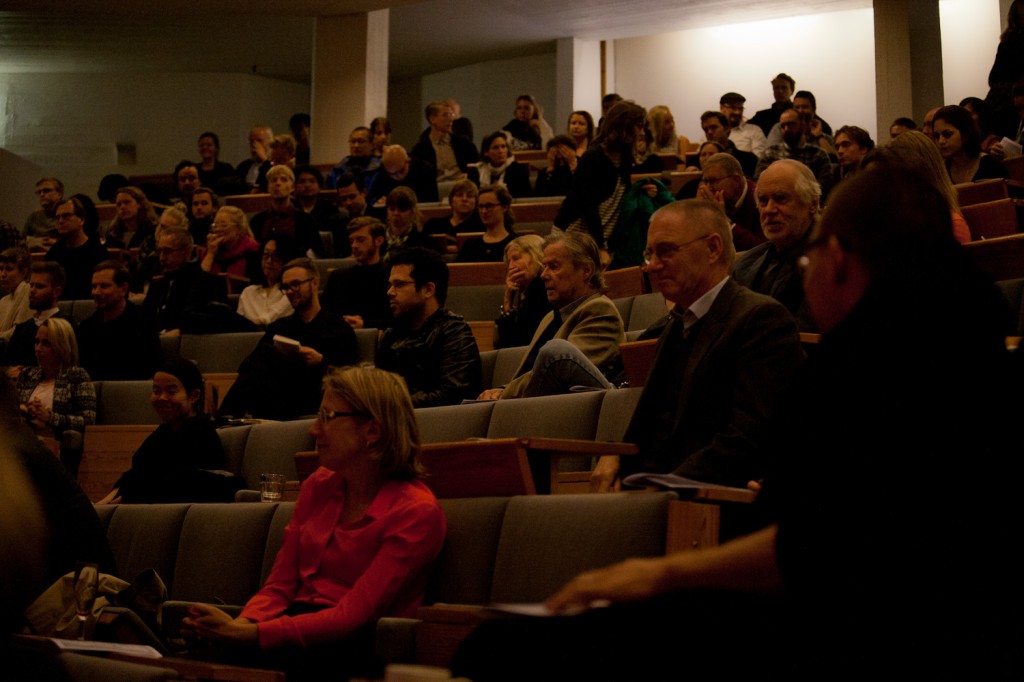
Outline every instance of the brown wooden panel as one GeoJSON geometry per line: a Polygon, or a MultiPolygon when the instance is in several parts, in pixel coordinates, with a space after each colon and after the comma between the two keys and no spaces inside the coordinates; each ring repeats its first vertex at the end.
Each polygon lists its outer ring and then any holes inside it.
{"type": "Polygon", "coordinates": [[[91,501],[95,502],[106,496],[123,472],[131,468],[132,456],[145,439],[156,429],[157,425],[90,425],[85,428],[83,454],[78,477],[79,484],[91,501]]]}

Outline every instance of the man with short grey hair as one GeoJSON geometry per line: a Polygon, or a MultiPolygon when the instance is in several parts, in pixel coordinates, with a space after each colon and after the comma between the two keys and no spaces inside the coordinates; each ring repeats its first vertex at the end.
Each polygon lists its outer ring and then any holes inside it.
{"type": "Polygon", "coordinates": [[[763,232],[768,241],[747,251],[733,267],[733,276],[736,281],[752,290],[772,297],[784,305],[796,318],[801,331],[815,332],[814,323],[804,303],[804,292],[797,260],[802,255],[819,212],[821,189],[811,171],[802,163],[789,159],[776,161],[762,173],[756,192],[763,232]]]}
{"type": "Polygon", "coordinates": [[[741,487],[764,476],[767,464],[759,457],[759,444],[764,435],[769,410],[784,389],[790,384],[803,355],[796,327],[791,315],[777,301],[746,289],[728,277],[735,258],[729,221],[716,205],[695,199],[675,202],[655,211],[650,223],[645,258],[652,283],[675,306],[658,341],[655,358],[624,440],[636,443],[641,453],[633,458],[601,457],[592,475],[592,488],[599,493],[620,489],[622,475],[638,472],[674,473],[697,480],[741,487]]]}
{"type": "Polygon", "coordinates": [[[480,399],[529,397],[565,393],[575,385],[610,389],[612,380],[621,372],[620,345],[625,339],[623,323],[614,303],[603,293],[604,285],[597,245],[587,233],[573,231],[553,235],[547,240],[541,276],[549,301],[554,309],[542,319],[521,363],[507,386],[486,391],[481,394],[480,399]]]}

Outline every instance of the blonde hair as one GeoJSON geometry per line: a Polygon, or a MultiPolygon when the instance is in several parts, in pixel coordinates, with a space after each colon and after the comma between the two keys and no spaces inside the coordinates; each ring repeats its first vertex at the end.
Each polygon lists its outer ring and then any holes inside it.
{"type": "Polygon", "coordinates": [[[237,207],[229,205],[219,208],[215,214],[216,221],[216,214],[224,213],[230,217],[233,223],[241,229],[241,233],[254,238],[254,236],[244,211],[237,207]]]}
{"type": "Polygon", "coordinates": [[[509,251],[515,249],[530,256],[533,262],[542,268],[543,266],[543,251],[546,244],[544,237],[536,234],[527,234],[513,239],[506,247],[504,253],[504,261],[506,265],[510,262],[509,251]]]}
{"type": "Polygon", "coordinates": [[[62,318],[51,317],[39,325],[48,329],[48,342],[60,360],[60,372],[78,366],[79,362],[78,346],[74,330],[70,323],[62,318]]]}
{"type": "Polygon", "coordinates": [[[958,194],[950,179],[943,160],[935,143],[919,131],[907,131],[882,147],[882,152],[878,155],[884,160],[891,160],[896,165],[917,173],[943,196],[952,212],[959,212],[958,194]]]}
{"type": "Polygon", "coordinates": [[[649,151],[656,152],[678,152],[678,133],[668,133],[665,127],[668,118],[673,116],[669,108],[664,105],[658,105],[651,108],[647,114],[647,121],[653,137],[649,151]]]}
{"type": "Polygon", "coordinates": [[[365,419],[375,421],[380,427],[380,440],[370,445],[373,456],[378,459],[380,469],[385,478],[399,480],[411,480],[422,476],[424,472],[419,460],[420,438],[411,398],[404,379],[397,374],[368,365],[330,368],[323,381],[324,390],[333,392],[351,407],[352,411],[362,414],[365,419]]]}
{"type": "Polygon", "coordinates": [[[283,175],[289,179],[294,185],[295,179],[295,175],[292,169],[285,165],[274,165],[267,172],[266,177],[268,181],[283,175]]]}

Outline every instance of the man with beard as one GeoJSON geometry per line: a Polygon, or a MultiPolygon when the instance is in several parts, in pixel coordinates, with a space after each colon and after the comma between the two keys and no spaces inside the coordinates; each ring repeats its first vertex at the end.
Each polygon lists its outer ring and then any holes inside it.
{"type": "Polygon", "coordinates": [[[827,153],[819,146],[809,143],[807,139],[806,126],[799,113],[794,109],[788,109],[782,113],[779,124],[784,143],[769,147],[759,161],[753,179],[758,180],[762,172],[777,160],[788,158],[800,161],[811,169],[822,188],[822,194],[826,196],[833,183],[834,173],[832,164],[827,153]]]}

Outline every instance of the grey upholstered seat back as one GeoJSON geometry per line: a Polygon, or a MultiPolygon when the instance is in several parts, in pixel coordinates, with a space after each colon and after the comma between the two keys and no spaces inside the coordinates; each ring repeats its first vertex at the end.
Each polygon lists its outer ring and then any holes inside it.
{"type": "Polygon", "coordinates": [[[298,476],[294,463],[294,454],[299,451],[307,451],[313,449],[314,439],[308,434],[313,419],[253,425],[246,442],[240,474],[245,480],[247,488],[258,489],[260,473],[280,473],[285,475],[288,480],[297,480],[298,476]]]}
{"type": "Polygon", "coordinates": [[[127,425],[160,424],[160,420],[149,401],[152,391],[152,379],[148,380],[124,381],[104,381],[97,392],[97,423],[105,425],[127,425]]]}
{"type": "Polygon", "coordinates": [[[415,414],[419,428],[422,443],[435,443],[465,440],[471,438],[482,438],[487,436],[489,422],[495,403],[487,402],[467,405],[458,405],[416,409],[415,414]]]}
{"type": "Polygon", "coordinates": [[[439,500],[448,521],[448,530],[444,546],[434,569],[429,576],[424,603],[486,604],[490,602],[494,564],[504,516],[509,498],[464,498],[439,500]]]}
{"type": "Polygon", "coordinates": [[[230,373],[237,372],[240,364],[253,350],[263,336],[263,332],[245,332],[202,335],[185,334],[181,338],[180,355],[195,362],[203,373],[230,373]]]}
{"type": "Polygon", "coordinates": [[[244,604],[259,588],[268,529],[276,509],[275,505],[256,503],[230,503],[226,504],[194,504],[190,506],[182,524],[175,569],[175,580],[171,595],[173,599],[228,604],[244,604]]]}
{"type": "Polygon", "coordinates": [[[114,555],[115,564],[121,577],[129,581],[145,568],[154,568],[173,595],[175,561],[182,524],[189,504],[172,504],[168,505],[119,505],[113,513],[108,523],[107,536],[114,555]]]}
{"type": "Polygon", "coordinates": [[[642,390],[641,386],[632,388],[620,389],[606,391],[601,406],[595,439],[601,441],[622,441],[637,404],[642,390]]]}
{"type": "Polygon", "coordinates": [[[492,600],[496,602],[533,602],[543,600],[573,577],[584,571],[608,565],[632,557],[664,555],[668,504],[675,496],[670,493],[618,493],[602,494],[516,497],[510,499],[506,512],[494,568],[492,600]]]}

